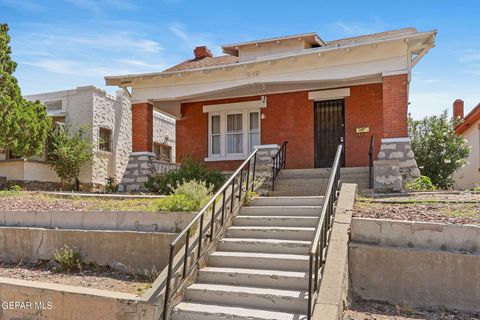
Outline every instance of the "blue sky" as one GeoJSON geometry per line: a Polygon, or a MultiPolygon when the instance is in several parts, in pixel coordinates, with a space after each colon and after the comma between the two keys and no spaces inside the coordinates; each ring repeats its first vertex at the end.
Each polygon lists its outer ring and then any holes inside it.
{"type": "Polygon", "coordinates": [[[207,45],[216,54],[221,54],[220,45],[228,43],[316,31],[323,39],[328,40],[412,26],[421,31],[438,29],[437,45],[414,69],[410,92],[410,111],[415,118],[439,113],[457,98],[465,99],[467,112],[480,101],[480,1],[450,1],[446,0],[428,1],[264,1],[260,0],[218,1],[159,0],[153,1],[115,0],[68,0],[62,1],[0,0],[0,22],[7,22],[11,29],[13,57],[19,63],[16,74],[24,94],[29,94],[66,89],[93,84],[113,93],[117,88],[105,87],[103,76],[158,71],[191,57],[195,45],[207,45]]]}

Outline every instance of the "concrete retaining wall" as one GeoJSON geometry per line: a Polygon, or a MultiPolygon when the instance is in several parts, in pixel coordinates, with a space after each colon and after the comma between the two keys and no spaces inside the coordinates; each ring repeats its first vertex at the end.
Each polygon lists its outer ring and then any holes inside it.
{"type": "Polygon", "coordinates": [[[55,251],[66,245],[79,250],[85,263],[95,263],[99,265],[107,265],[115,268],[122,267],[118,263],[134,268],[140,271],[156,269],[158,271],[162,270],[168,262],[168,250],[170,242],[175,239],[176,233],[125,231],[52,229],[16,227],[0,227],[0,261],[15,263],[21,261],[31,263],[35,263],[41,260],[49,260],[53,259],[55,251]]]}
{"type": "Polygon", "coordinates": [[[471,311],[480,311],[480,228],[476,226],[444,225],[444,224],[353,218],[352,234],[349,252],[349,264],[352,290],[360,298],[370,300],[379,300],[394,304],[405,304],[415,307],[441,307],[471,311]]]}
{"type": "Polygon", "coordinates": [[[83,288],[64,285],[43,283],[32,281],[19,280],[6,278],[0,278],[0,299],[2,304],[0,308],[0,320],[42,320],[46,319],[53,320],[89,320],[93,319],[112,320],[128,320],[153,319],[155,306],[142,302],[139,298],[134,295],[87,288],[83,288]],[[24,303],[22,305],[9,305],[10,302],[24,303]]]}
{"type": "Polygon", "coordinates": [[[195,215],[195,213],[176,212],[147,212],[113,211],[0,211],[0,226],[27,227],[68,229],[95,230],[121,230],[166,232],[173,233],[181,231],[191,220],[195,215]]]}

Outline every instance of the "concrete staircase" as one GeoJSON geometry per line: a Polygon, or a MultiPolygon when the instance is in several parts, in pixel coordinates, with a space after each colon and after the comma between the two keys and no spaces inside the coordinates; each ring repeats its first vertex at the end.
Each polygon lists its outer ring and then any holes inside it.
{"type": "MultiPolygon", "coordinates": [[[[314,169],[286,169],[281,171],[275,184],[275,191],[269,193],[274,196],[290,196],[305,195],[316,196],[324,194],[327,185],[330,172],[330,168],[316,168],[314,169]]],[[[369,184],[368,167],[348,167],[346,168],[341,168],[341,182],[350,183],[356,183],[359,189],[369,189],[369,184]]]]}
{"type": "Polygon", "coordinates": [[[197,281],[186,289],[184,300],[173,308],[171,320],[215,320],[220,319],[239,320],[243,319],[256,320],[299,320],[306,319],[308,292],[308,253],[323,201],[323,196],[284,196],[282,197],[262,197],[252,200],[248,206],[242,207],[239,215],[235,218],[232,226],[227,229],[226,237],[220,240],[217,250],[209,256],[207,266],[199,270],[197,281]]]}

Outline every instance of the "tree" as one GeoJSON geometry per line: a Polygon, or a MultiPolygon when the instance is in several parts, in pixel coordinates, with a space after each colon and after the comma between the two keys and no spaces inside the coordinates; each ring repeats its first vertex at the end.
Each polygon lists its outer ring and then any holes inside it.
{"type": "MultiPolygon", "coordinates": [[[[50,133],[49,138],[49,146],[47,152],[48,165],[54,170],[61,179],[63,183],[67,183],[78,182],[78,179],[82,167],[91,161],[93,156],[93,145],[90,138],[86,137],[86,130],[82,128],[76,131],[71,130],[70,126],[66,125],[54,128],[50,133]]],[[[78,183],[77,184],[77,192],[78,190],[78,183]]]]}
{"type": "Polygon", "coordinates": [[[412,141],[412,151],[414,152],[416,160],[422,175],[429,177],[434,185],[444,189],[453,186],[454,181],[452,177],[457,168],[465,164],[470,151],[470,148],[462,136],[456,134],[454,128],[458,124],[458,120],[449,118],[446,110],[439,116],[429,116],[425,117],[421,120],[414,120],[409,116],[409,131],[412,141]]]}
{"type": "Polygon", "coordinates": [[[51,119],[47,114],[46,107],[38,101],[34,102],[27,101],[21,96],[21,92],[17,80],[13,75],[17,65],[11,58],[10,38],[7,33],[9,29],[7,24],[0,24],[0,129],[0,147],[8,148],[16,155],[22,157],[28,157],[40,153],[45,146],[45,142],[51,125],[51,119]]]}

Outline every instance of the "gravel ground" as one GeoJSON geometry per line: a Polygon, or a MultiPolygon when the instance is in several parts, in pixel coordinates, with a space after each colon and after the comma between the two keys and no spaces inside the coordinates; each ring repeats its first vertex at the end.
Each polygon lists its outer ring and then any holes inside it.
{"type": "Polygon", "coordinates": [[[480,313],[467,313],[449,310],[418,309],[414,309],[408,306],[392,305],[382,303],[367,301],[363,301],[359,302],[355,302],[351,308],[344,312],[343,320],[388,320],[392,319],[399,320],[411,320],[415,319],[430,320],[469,320],[480,319],[480,313]]]}
{"type": "Polygon", "coordinates": [[[46,264],[40,265],[18,265],[1,263],[0,266],[0,277],[60,284],[84,287],[134,294],[140,294],[150,286],[150,280],[133,275],[122,273],[108,268],[92,267],[86,267],[81,271],[72,272],[68,273],[64,272],[56,272],[46,264]]]}
{"type": "Polygon", "coordinates": [[[432,222],[458,224],[476,224],[480,225],[480,195],[470,194],[449,194],[441,193],[427,194],[417,193],[419,194],[401,196],[374,198],[359,198],[355,205],[354,216],[358,217],[384,219],[432,222]]]}

